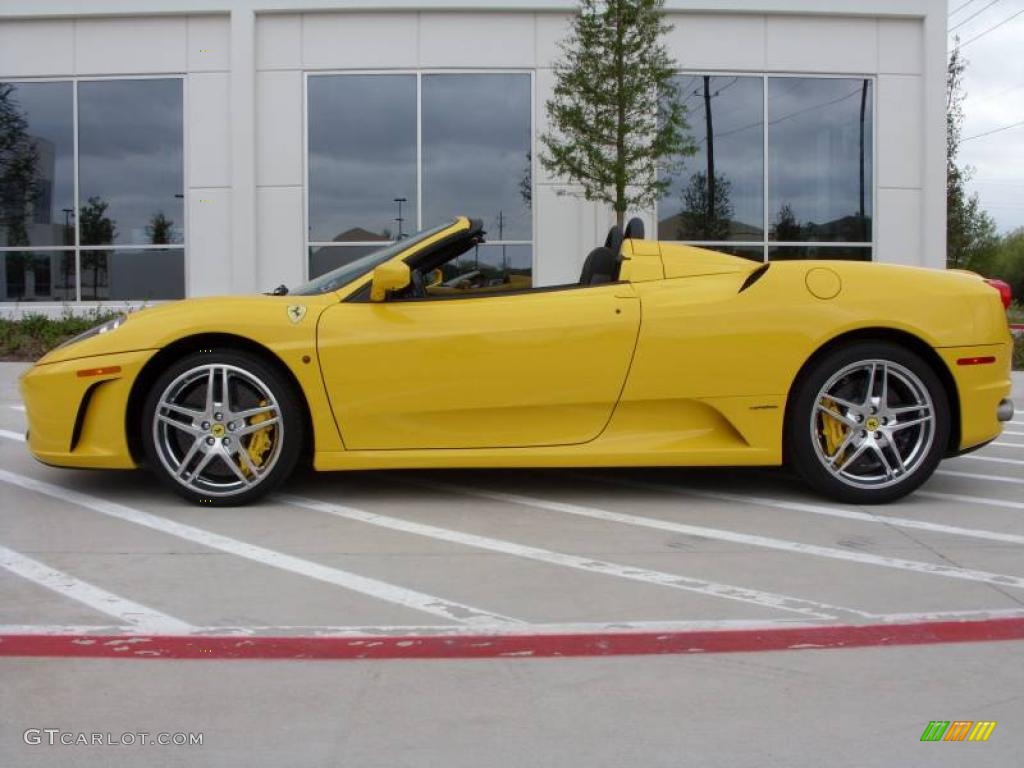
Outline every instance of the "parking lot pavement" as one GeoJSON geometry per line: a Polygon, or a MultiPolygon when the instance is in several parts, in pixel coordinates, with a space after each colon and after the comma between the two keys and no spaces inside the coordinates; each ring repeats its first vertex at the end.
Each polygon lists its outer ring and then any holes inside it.
{"type": "Polygon", "coordinates": [[[818,647],[855,644],[845,632],[884,626],[869,645],[921,641],[905,627],[962,627],[1024,617],[1024,377],[1014,374],[1018,414],[1000,439],[976,454],[947,461],[920,492],[882,508],[829,503],[775,470],[469,471],[323,474],[298,477],[269,502],[243,509],[188,507],[142,472],[78,472],[44,467],[28,457],[14,381],[18,366],[2,364],[0,382],[0,636],[46,642],[74,635],[77,651],[153,659],[0,658],[0,754],[16,755],[12,765],[90,764],[138,763],[138,748],[26,746],[21,733],[32,726],[79,732],[204,731],[203,747],[152,747],[145,760],[158,764],[388,765],[649,764],[791,765],[826,750],[835,765],[963,764],[968,748],[972,765],[1020,764],[1024,746],[1021,642],[986,642],[814,650],[818,647]],[[482,655],[492,658],[370,661],[173,660],[225,646],[200,647],[211,636],[233,638],[231,656],[257,656],[271,638],[291,640],[270,650],[297,656],[318,654],[306,639],[361,643],[359,653],[482,655]],[[700,638],[671,656],[511,659],[480,646],[484,635],[516,655],[557,653],[562,636],[591,635],[588,654],[630,651],[620,638],[700,638]],[[931,719],[999,721],[986,744],[921,744],[921,731],[931,719]],[[831,639],[787,643],[800,650],[756,652],[780,628],[831,639]],[[725,653],[722,639],[746,638],[748,653],[725,653]],[[161,647],[145,637],[171,638],[161,647]]]}

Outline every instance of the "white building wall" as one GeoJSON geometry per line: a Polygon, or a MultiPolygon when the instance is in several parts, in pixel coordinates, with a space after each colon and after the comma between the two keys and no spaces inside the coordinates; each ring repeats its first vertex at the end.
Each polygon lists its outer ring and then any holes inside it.
{"type": "MultiPolygon", "coordinates": [[[[557,43],[568,30],[570,4],[551,0],[506,0],[503,12],[480,10],[486,4],[448,0],[445,8],[466,7],[460,11],[433,11],[426,2],[359,2],[360,10],[345,10],[352,2],[221,0],[200,3],[141,0],[129,4],[136,16],[123,16],[125,5],[106,0],[10,0],[0,7],[0,78],[99,75],[181,74],[186,79],[186,274],[189,295],[252,290],[299,282],[305,275],[304,75],[310,72],[378,69],[521,69],[534,72],[535,134],[546,130],[544,104],[552,92],[557,43]],[[287,12],[291,7],[314,8],[312,12],[287,12]]],[[[684,70],[745,73],[848,74],[876,79],[875,260],[942,267],[945,253],[943,94],[946,4],[943,0],[820,0],[731,0],[719,3],[671,2],[669,46],[684,70]]],[[[612,219],[611,211],[576,197],[573,188],[547,175],[534,159],[535,282],[545,284],[575,280],[586,251],[601,240],[612,219]]],[[[639,211],[649,228],[653,232],[654,211],[639,211]]]]}

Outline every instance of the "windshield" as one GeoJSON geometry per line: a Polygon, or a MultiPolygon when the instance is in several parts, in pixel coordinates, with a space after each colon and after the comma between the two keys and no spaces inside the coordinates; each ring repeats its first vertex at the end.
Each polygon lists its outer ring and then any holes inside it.
{"type": "Polygon", "coordinates": [[[289,295],[315,295],[337,290],[402,252],[452,226],[455,221],[450,221],[436,227],[422,231],[385,247],[374,251],[311,280],[289,291],[289,295]]]}

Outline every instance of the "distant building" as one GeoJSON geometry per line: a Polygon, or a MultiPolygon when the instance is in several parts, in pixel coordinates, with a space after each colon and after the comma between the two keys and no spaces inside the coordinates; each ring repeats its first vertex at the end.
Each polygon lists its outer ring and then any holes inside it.
{"type": "MultiPolygon", "coordinates": [[[[183,296],[256,291],[301,281],[458,213],[483,218],[489,241],[473,254],[476,263],[544,285],[574,281],[585,255],[612,222],[611,211],[577,197],[573,186],[544,172],[537,158],[559,41],[566,34],[572,4],[563,0],[504,0],[499,11],[482,1],[176,0],[7,0],[0,8],[0,107],[23,128],[17,147],[35,146],[34,185],[15,173],[0,176],[0,308],[25,300],[56,308],[65,301],[152,301],[183,296]]],[[[669,1],[669,47],[680,64],[679,84],[698,151],[672,177],[670,191],[654,210],[638,211],[652,236],[701,244],[754,259],[844,258],[942,267],[945,248],[944,85],[947,7],[939,0],[877,2],[769,0],[669,1]]]]}

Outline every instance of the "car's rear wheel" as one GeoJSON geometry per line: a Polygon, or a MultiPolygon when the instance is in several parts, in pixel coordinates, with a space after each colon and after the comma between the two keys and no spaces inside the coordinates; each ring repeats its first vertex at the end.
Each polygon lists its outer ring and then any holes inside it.
{"type": "Polygon", "coordinates": [[[945,389],[931,367],[915,353],[887,342],[857,342],[824,355],[803,377],[787,415],[787,448],[789,462],[811,486],[842,502],[867,504],[888,502],[910,493],[931,476],[947,448],[950,426],[950,413],[945,389]]]}
{"type": "Polygon", "coordinates": [[[165,484],[192,502],[224,506],[248,503],[273,490],[292,472],[302,447],[304,423],[294,388],[278,371],[257,356],[244,352],[225,349],[194,353],[170,366],[156,381],[146,400],[141,436],[149,464],[165,484]]]}

